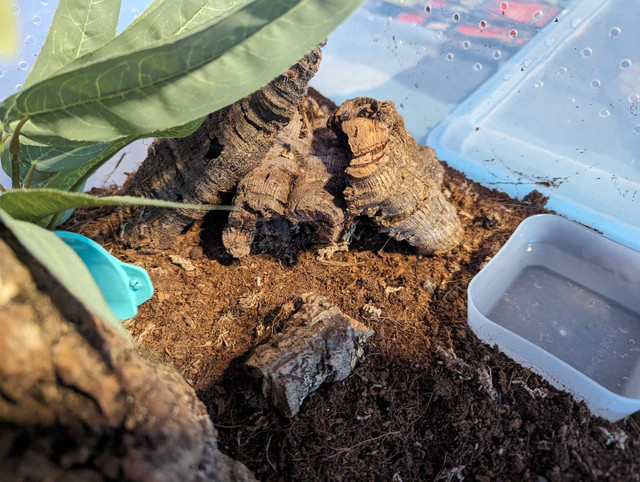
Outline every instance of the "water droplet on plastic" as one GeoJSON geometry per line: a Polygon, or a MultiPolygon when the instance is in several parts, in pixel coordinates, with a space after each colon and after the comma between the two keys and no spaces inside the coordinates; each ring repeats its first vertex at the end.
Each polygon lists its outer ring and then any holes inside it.
{"type": "Polygon", "coordinates": [[[46,6],[48,6],[49,2],[49,0],[41,0],[41,5],[46,6]]]}
{"type": "Polygon", "coordinates": [[[475,63],[473,66],[474,71],[479,72],[483,69],[483,67],[481,63],[475,63]]]}
{"type": "Polygon", "coordinates": [[[560,328],[559,333],[561,336],[565,336],[567,335],[567,331],[565,329],[561,329],[560,328]]]}
{"type": "Polygon", "coordinates": [[[34,45],[35,41],[34,37],[30,35],[27,35],[24,40],[25,45],[30,45],[28,46],[34,45]]]}
{"type": "Polygon", "coordinates": [[[621,33],[621,29],[618,27],[613,27],[609,32],[609,37],[613,39],[617,38],[619,37],[621,33]]]}
{"type": "Polygon", "coordinates": [[[567,74],[568,70],[567,68],[563,66],[558,69],[557,74],[563,76],[567,74]]]}
{"type": "Polygon", "coordinates": [[[629,356],[627,355],[629,354],[625,353],[621,355],[620,356],[621,359],[625,359],[629,356]]]}
{"type": "Polygon", "coordinates": [[[21,84],[17,84],[15,87],[15,92],[18,92],[22,90],[23,85],[21,84]]]}
{"type": "Polygon", "coordinates": [[[437,31],[436,34],[437,38],[442,39],[444,37],[444,33],[441,31],[437,31]]]}
{"type": "Polygon", "coordinates": [[[453,61],[454,59],[454,54],[452,53],[448,53],[446,56],[446,60],[449,62],[453,61]]]}
{"type": "Polygon", "coordinates": [[[21,13],[21,9],[20,6],[14,4],[13,6],[12,4],[12,10],[15,15],[19,15],[21,13]]]}
{"type": "Polygon", "coordinates": [[[610,115],[610,111],[606,109],[601,109],[599,112],[599,116],[605,118],[609,117],[610,115]]]}
{"type": "Polygon", "coordinates": [[[42,21],[41,17],[37,15],[34,15],[32,18],[32,20],[33,24],[37,26],[41,25],[42,21]]]}
{"type": "Polygon", "coordinates": [[[640,94],[633,94],[629,96],[629,100],[631,103],[635,103],[640,102],[640,94]]]}
{"type": "Polygon", "coordinates": [[[456,13],[453,14],[452,17],[453,22],[459,22],[461,17],[460,14],[456,12],[456,13]]]}
{"type": "Polygon", "coordinates": [[[431,5],[427,4],[424,9],[426,13],[430,13],[432,10],[432,9],[431,5]]]}
{"type": "Polygon", "coordinates": [[[593,52],[591,48],[586,48],[582,50],[581,55],[585,58],[590,58],[593,52]]]}
{"type": "Polygon", "coordinates": [[[631,67],[632,63],[633,62],[629,59],[624,59],[620,62],[620,66],[619,64],[621,70],[625,70],[631,67]]]}
{"type": "Polygon", "coordinates": [[[518,36],[518,31],[515,29],[511,29],[509,32],[509,37],[513,39],[516,39],[518,36]]]}
{"type": "Polygon", "coordinates": [[[470,42],[465,40],[465,41],[462,42],[462,45],[463,49],[467,50],[469,49],[471,45],[470,42]]]}
{"type": "Polygon", "coordinates": [[[573,28],[577,28],[581,23],[581,19],[577,18],[571,21],[571,27],[573,28]]]}
{"type": "Polygon", "coordinates": [[[507,81],[511,79],[511,74],[507,72],[508,73],[504,73],[502,77],[504,81],[507,81]]]}
{"type": "Polygon", "coordinates": [[[492,55],[494,59],[498,60],[499,59],[501,58],[502,54],[500,50],[495,50],[492,55]]]}
{"type": "Polygon", "coordinates": [[[528,68],[531,64],[531,60],[529,59],[524,59],[522,63],[522,67],[524,68],[528,68]]]}
{"type": "Polygon", "coordinates": [[[552,47],[554,45],[555,41],[555,39],[553,38],[547,38],[545,41],[545,45],[548,47],[552,47]]]}
{"type": "Polygon", "coordinates": [[[501,1],[500,7],[503,12],[509,9],[509,3],[507,1],[503,1],[502,3],[501,1]]]}
{"type": "Polygon", "coordinates": [[[591,86],[592,88],[597,89],[601,87],[601,81],[598,79],[594,79],[593,81],[592,79],[591,86]]]}
{"type": "Polygon", "coordinates": [[[537,289],[543,289],[543,285],[538,282],[534,282],[534,287],[537,289]]]}
{"type": "Polygon", "coordinates": [[[634,339],[629,339],[629,344],[634,345],[636,344],[634,343],[636,343],[634,339]]]}
{"type": "Polygon", "coordinates": [[[575,103],[576,101],[576,99],[575,98],[571,98],[569,99],[571,103],[575,103]]]}
{"type": "Polygon", "coordinates": [[[488,26],[488,22],[485,20],[481,20],[479,23],[479,28],[482,30],[486,29],[488,26]]]}
{"type": "Polygon", "coordinates": [[[541,10],[538,10],[533,13],[532,18],[533,22],[537,22],[541,20],[543,18],[544,14],[545,13],[541,10]]]}
{"type": "Polygon", "coordinates": [[[635,134],[640,134],[640,124],[638,124],[633,127],[633,130],[635,134]]]}
{"type": "Polygon", "coordinates": [[[535,89],[536,88],[542,88],[544,85],[544,81],[539,81],[534,84],[535,89]]]}
{"type": "Polygon", "coordinates": [[[29,67],[29,65],[26,61],[22,60],[18,63],[18,68],[23,71],[26,71],[29,67]]]}
{"type": "Polygon", "coordinates": [[[4,77],[4,72],[1,68],[0,71],[0,79],[4,77]]]}

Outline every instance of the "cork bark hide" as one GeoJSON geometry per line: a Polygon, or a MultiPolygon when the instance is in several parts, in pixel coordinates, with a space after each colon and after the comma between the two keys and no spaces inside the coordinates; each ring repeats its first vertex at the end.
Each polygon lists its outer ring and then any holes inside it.
{"type": "MultiPolygon", "coordinates": [[[[158,140],[151,147],[147,158],[125,188],[127,194],[195,203],[220,204],[223,194],[236,192],[233,204],[240,209],[231,213],[223,237],[224,245],[232,256],[240,258],[255,252],[290,252],[310,244],[326,245],[328,254],[338,246],[345,247],[359,218],[369,216],[384,234],[407,241],[423,254],[452,248],[459,242],[460,225],[454,210],[441,191],[443,171],[432,150],[418,145],[405,129],[404,124],[393,103],[361,98],[348,101],[339,107],[313,90],[305,96],[306,86],[319,67],[322,52],[317,47],[287,72],[256,93],[210,116],[199,130],[187,138],[158,140]]],[[[124,240],[133,245],[150,245],[161,248],[168,248],[184,228],[204,213],[195,211],[143,210],[126,224],[124,240]]]]}
{"type": "Polygon", "coordinates": [[[215,430],[202,403],[198,400],[194,391],[175,370],[168,366],[147,360],[136,351],[129,340],[118,334],[112,326],[91,315],[77,302],[0,227],[0,480],[147,480],[154,481],[193,480],[247,481],[255,479],[243,465],[230,459],[217,450],[215,430]]]}
{"type": "Polygon", "coordinates": [[[278,137],[275,144],[258,167],[240,181],[233,204],[240,209],[231,213],[222,239],[229,253],[238,258],[248,255],[253,249],[258,252],[272,252],[281,250],[293,240],[301,225],[310,226],[311,243],[334,246],[345,240],[361,216],[370,217],[381,231],[399,240],[406,240],[421,253],[427,254],[455,246],[460,240],[460,225],[454,209],[441,191],[443,169],[431,149],[418,145],[405,129],[403,120],[391,102],[379,102],[374,99],[362,98],[347,101],[338,108],[314,90],[300,104],[297,115],[278,137]]]}
{"type": "MultiPolygon", "coordinates": [[[[255,93],[211,115],[195,133],[185,138],[156,140],[150,149],[148,156],[125,188],[126,194],[169,200],[208,204],[220,204],[223,195],[234,191],[238,182],[251,171],[259,165],[274,144],[279,133],[297,113],[297,107],[305,92],[308,83],[318,69],[321,59],[320,47],[314,49],[289,70],[255,93]]],[[[126,227],[125,240],[134,245],[154,245],[163,248],[169,247],[180,233],[191,223],[205,214],[199,211],[162,210],[153,209],[144,211],[126,227]]]]}

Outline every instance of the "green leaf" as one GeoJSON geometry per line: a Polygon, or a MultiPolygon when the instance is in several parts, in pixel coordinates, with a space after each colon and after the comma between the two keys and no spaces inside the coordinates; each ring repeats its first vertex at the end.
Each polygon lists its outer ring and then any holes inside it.
{"type": "Polygon", "coordinates": [[[74,169],[90,162],[95,158],[100,155],[109,147],[110,143],[105,143],[82,145],[75,148],[70,148],[58,146],[51,146],[34,143],[22,138],[20,149],[20,161],[28,165],[36,164],[37,170],[44,172],[56,172],[64,170],[74,169]]]}
{"type": "Polygon", "coordinates": [[[0,55],[8,56],[12,55],[16,52],[17,42],[16,22],[12,7],[10,0],[0,0],[0,55]]]}
{"type": "Polygon", "coordinates": [[[39,55],[31,71],[24,84],[25,88],[49,77],[78,58],[95,50],[109,42],[115,37],[120,9],[121,0],[60,0],[48,35],[43,45],[39,55]]]}
{"type": "MultiPolygon", "coordinates": [[[[79,59],[49,79],[24,89],[15,100],[15,108],[7,110],[10,117],[2,120],[6,125],[28,116],[31,120],[24,128],[24,133],[35,140],[40,136],[55,136],[75,141],[102,142],[127,137],[141,137],[201,118],[257,90],[287,69],[319,42],[359,4],[361,0],[248,0],[238,3],[235,9],[205,22],[198,19],[198,25],[170,38],[126,52],[117,50],[107,58],[99,51],[79,59]]],[[[184,5],[196,0],[183,0],[184,5]]],[[[161,32],[162,24],[155,28],[161,32]]],[[[203,10],[202,15],[212,16],[203,10]]]]}
{"type": "Polygon", "coordinates": [[[17,240],[30,254],[41,265],[70,293],[90,312],[96,316],[112,324],[125,337],[130,336],[119,321],[115,317],[86,266],[76,253],[53,233],[33,224],[13,219],[6,213],[0,209],[0,224],[10,231],[17,240]]]}
{"type": "Polygon", "coordinates": [[[106,46],[92,54],[90,59],[82,59],[93,62],[100,58],[105,59],[121,52],[127,52],[149,46],[161,44],[166,40],[203,25],[209,23],[244,4],[248,3],[253,0],[183,0],[178,2],[174,0],[156,0],[119,35],[106,46]]]}
{"type": "Polygon", "coordinates": [[[51,189],[30,189],[26,190],[7,190],[0,197],[0,208],[14,218],[20,220],[32,222],[38,222],[46,217],[69,209],[108,206],[120,206],[127,205],[161,207],[181,209],[202,210],[228,210],[233,208],[225,206],[193,205],[152,199],[138,198],[130,196],[112,196],[100,197],[82,193],[67,192],[51,189]]]}

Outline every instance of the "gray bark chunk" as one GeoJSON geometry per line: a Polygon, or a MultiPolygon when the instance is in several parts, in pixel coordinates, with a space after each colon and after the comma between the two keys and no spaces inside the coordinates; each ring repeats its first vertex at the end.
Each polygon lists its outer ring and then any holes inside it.
{"type": "Polygon", "coordinates": [[[342,380],[346,378],[364,353],[364,347],[373,332],[363,324],[345,315],[336,307],[330,304],[325,297],[310,293],[301,296],[298,302],[299,308],[287,322],[288,327],[285,331],[270,338],[268,342],[258,347],[246,363],[246,367],[251,375],[260,381],[263,395],[272,401],[278,410],[286,417],[292,417],[297,414],[304,399],[324,383],[342,380]]]}

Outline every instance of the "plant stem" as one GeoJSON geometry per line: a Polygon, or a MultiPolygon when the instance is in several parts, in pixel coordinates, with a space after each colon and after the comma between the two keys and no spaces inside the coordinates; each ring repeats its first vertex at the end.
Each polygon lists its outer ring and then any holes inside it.
{"type": "Polygon", "coordinates": [[[24,186],[25,189],[29,189],[31,185],[32,177],[34,171],[36,166],[36,162],[32,162],[30,166],[29,170],[26,176],[24,186]]]}
{"type": "Polygon", "coordinates": [[[6,189],[0,182],[0,192],[5,192],[6,190],[6,189]]]}
{"type": "MultiPolygon", "coordinates": [[[[92,175],[101,167],[115,155],[120,149],[124,147],[134,140],[130,140],[127,142],[119,145],[110,153],[94,165],[81,176],[69,190],[71,192],[76,192],[87,182],[88,178],[92,175]]],[[[112,146],[108,147],[107,150],[113,148],[113,143],[112,146]]]]}
{"type": "Polygon", "coordinates": [[[24,125],[29,119],[29,117],[24,117],[18,124],[13,132],[10,144],[10,152],[12,156],[12,188],[16,189],[21,187],[20,182],[20,169],[18,156],[20,151],[20,144],[19,137],[21,129],[24,125]]]}
{"type": "Polygon", "coordinates": [[[52,215],[51,219],[46,228],[48,230],[53,230],[56,226],[63,212],[59,212],[52,215]]]}

